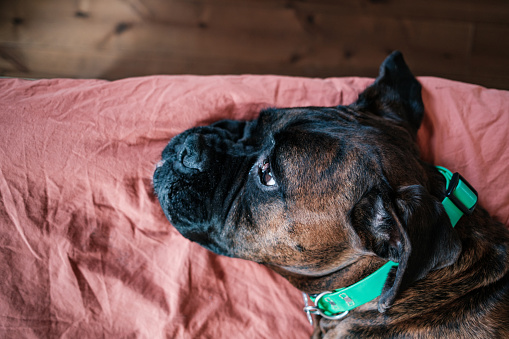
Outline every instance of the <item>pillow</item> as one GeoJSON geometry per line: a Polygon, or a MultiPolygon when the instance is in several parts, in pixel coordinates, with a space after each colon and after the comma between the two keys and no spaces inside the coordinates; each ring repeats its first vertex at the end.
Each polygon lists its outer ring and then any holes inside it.
{"type": "MultiPolygon", "coordinates": [[[[218,256],[183,238],[167,221],[153,193],[151,177],[161,152],[171,138],[185,129],[223,119],[253,119],[262,108],[311,105],[326,106],[351,103],[373,80],[364,78],[315,79],[291,77],[246,75],[242,76],[150,76],[116,81],[59,79],[39,80],[0,79],[0,271],[3,277],[0,286],[0,331],[2,337],[44,338],[60,337],[213,338],[308,338],[312,331],[302,310],[302,294],[284,279],[263,266],[250,262],[218,256]]],[[[441,79],[421,77],[426,116],[417,137],[425,160],[461,173],[479,191],[480,203],[505,225],[509,225],[509,154],[508,150],[509,93],[441,79]]]]}

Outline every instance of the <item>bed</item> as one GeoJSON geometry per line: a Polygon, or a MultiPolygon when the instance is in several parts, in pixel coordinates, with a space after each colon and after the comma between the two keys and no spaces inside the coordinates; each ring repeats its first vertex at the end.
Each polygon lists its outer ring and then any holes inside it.
{"type": "MultiPolygon", "coordinates": [[[[151,182],[152,174],[161,152],[171,137],[188,128],[224,119],[253,119],[261,108],[272,107],[349,104],[372,80],[364,77],[317,79],[290,77],[245,75],[240,76],[156,76],[133,78],[116,81],[56,79],[40,80],[0,79],[0,338],[308,338],[312,330],[303,311],[302,294],[280,276],[255,263],[218,256],[183,238],[167,221],[153,193],[151,182]]],[[[426,114],[418,137],[423,159],[461,173],[479,191],[480,203],[498,220],[509,226],[509,92],[429,77],[421,77],[426,114]]]]}

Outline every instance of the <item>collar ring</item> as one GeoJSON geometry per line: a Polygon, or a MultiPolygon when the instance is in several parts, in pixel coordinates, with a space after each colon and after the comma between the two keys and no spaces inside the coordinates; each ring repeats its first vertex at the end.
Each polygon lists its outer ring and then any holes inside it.
{"type": "Polygon", "coordinates": [[[314,306],[309,306],[307,303],[307,297],[303,292],[305,302],[305,306],[302,310],[308,315],[308,319],[310,318],[310,314],[320,315],[324,318],[332,320],[338,320],[342,319],[348,315],[349,311],[344,311],[337,314],[331,315],[326,314],[324,311],[319,308],[318,304],[320,300],[324,295],[330,294],[333,293],[329,291],[325,291],[321,293],[317,295],[317,296],[314,300],[314,306]]]}

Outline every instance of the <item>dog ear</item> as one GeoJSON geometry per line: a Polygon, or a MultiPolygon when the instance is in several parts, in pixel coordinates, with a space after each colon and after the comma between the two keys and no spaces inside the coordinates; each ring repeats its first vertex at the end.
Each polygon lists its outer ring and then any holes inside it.
{"type": "Polygon", "coordinates": [[[423,278],[428,272],[450,265],[455,262],[461,250],[461,243],[449,220],[447,215],[441,203],[428,193],[423,186],[415,185],[400,188],[392,200],[386,190],[375,189],[368,193],[356,206],[352,212],[352,221],[355,227],[365,229],[359,233],[365,246],[381,258],[399,263],[399,265],[391,270],[384,286],[378,305],[379,312],[384,312],[392,305],[398,293],[414,282],[423,278]]]}
{"type": "Polygon", "coordinates": [[[405,125],[414,135],[417,131],[421,123],[424,112],[424,108],[421,95],[421,86],[409,69],[404,60],[401,52],[395,51],[385,59],[380,68],[379,74],[374,83],[361,93],[358,99],[351,107],[355,109],[367,111],[405,125]]]}

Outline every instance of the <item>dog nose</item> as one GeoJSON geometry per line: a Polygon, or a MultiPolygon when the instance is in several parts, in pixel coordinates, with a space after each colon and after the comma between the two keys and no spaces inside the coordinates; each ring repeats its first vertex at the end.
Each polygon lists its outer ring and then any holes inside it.
{"type": "Polygon", "coordinates": [[[186,138],[182,145],[181,149],[179,153],[179,158],[184,167],[191,169],[197,170],[201,172],[205,170],[209,159],[209,154],[208,147],[206,143],[205,139],[202,135],[198,134],[189,134],[186,138]]]}

